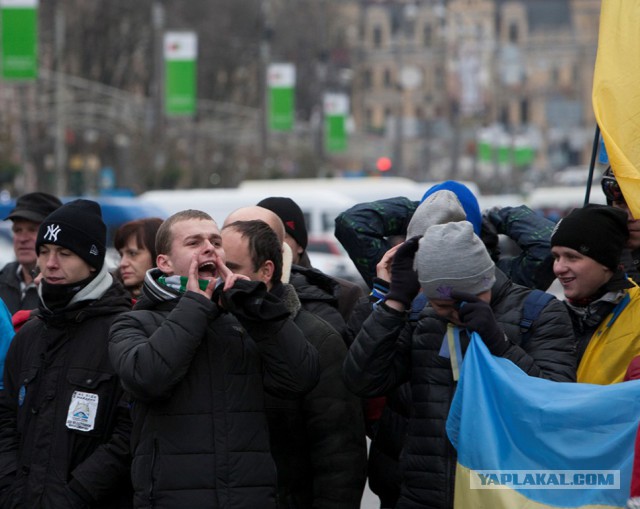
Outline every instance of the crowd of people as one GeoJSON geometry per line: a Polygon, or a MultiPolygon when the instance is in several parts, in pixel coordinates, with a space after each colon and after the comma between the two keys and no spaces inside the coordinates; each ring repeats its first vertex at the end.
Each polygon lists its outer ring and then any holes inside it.
{"type": "MultiPolygon", "coordinates": [[[[608,205],[584,205],[555,223],[522,206],[482,211],[471,190],[451,180],[429,188],[419,203],[400,196],[356,205],[335,217],[335,233],[368,286],[368,294],[355,284],[329,276],[313,267],[306,252],[308,238],[303,212],[291,198],[274,196],[218,219],[198,210],[184,210],[166,218],[144,218],[121,225],[109,246],[99,204],[85,198],[64,203],[44,191],[21,195],[6,220],[12,222],[15,260],[0,270],[0,508],[212,508],[359,509],[367,480],[383,508],[453,509],[456,455],[445,426],[466,350],[475,332],[493,355],[510,360],[529,376],[567,383],[612,384],[640,378],[639,268],[640,225],[627,206],[612,169],[601,178],[608,205]],[[120,263],[115,270],[104,262],[108,246],[120,253],[120,263]],[[555,279],[565,295],[561,300],[546,292],[555,279]],[[518,246],[513,254],[501,251],[501,236],[518,246]]],[[[631,487],[629,507],[640,504],[640,456],[631,487]]]]}

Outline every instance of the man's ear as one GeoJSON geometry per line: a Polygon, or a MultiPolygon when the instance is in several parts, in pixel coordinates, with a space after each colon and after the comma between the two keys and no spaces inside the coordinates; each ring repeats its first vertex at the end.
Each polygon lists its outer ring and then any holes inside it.
{"type": "Polygon", "coordinates": [[[262,280],[266,283],[271,281],[273,277],[275,267],[273,261],[267,260],[262,265],[259,272],[262,280]]]}
{"type": "Polygon", "coordinates": [[[170,259],[167,255],[163,254],[158,254],[156,260],[156,264],[159,269],[166,274],[172,274],[173,270],[172,264],[170,259]]]}

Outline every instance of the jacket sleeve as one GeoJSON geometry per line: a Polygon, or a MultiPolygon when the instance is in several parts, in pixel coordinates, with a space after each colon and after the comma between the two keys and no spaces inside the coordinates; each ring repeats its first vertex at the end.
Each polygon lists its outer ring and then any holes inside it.
{"type": "Polygon", "coordinates": [[[9,488],[14,479],[17,466],[18,440],[17,431],[17,406],[19,386],[18,373],[19,360],[17,354],[15,340],[9,348],[6,359],[6,368],[3,375],[4,383],[4,388],[0,393],[0,499],[3,491],[9,488]]]}
{"type": "Polygon", "coordinates": [[[221,293],[224,307],[232,312],[256,343],[263,363],[265,390],[276,396],[284,398],[296,398],[310,391],[318,381],[319,373],[318,352],[306,339],[303,333],[294,323],[287,308],[281,300],[267,290],[263,282],[241,281],[236,282],[232,288],[221,293]]]}
{"type": "Polygon", "coordinates": [[[194,355],[206,334],[207,325],[219,314],[218,306],[203,296],[194,292],[186,292],[171,312],[159,324],[147,322],[149,315],[143,311],[135,311],[126,313],[117,318],[111,328],[109,350],[110,358],[115,371],[120,377],[124,388],[136,399],[149,401],[168,397],[173,389],[186,375],[194,355]]]}
{"type": "Polygon", "coordinates": [[[521,345],[512,344],[503,357],[508,358],[529,375],[560,382],[576,382],[576,368],[575,341],[572,323],[563,303],[555,299],[549,302],[532,326],[530,337],[521,345]]]}
{"type": "Polygon", "coordinates": [[[2,374],[4,370],[5,358],[11,342],[15,333],[13,327],[11,314],[2,300],[0,298],[0,392],[3,388],[3,383],[2,374]]]}
{"type": "Polygon", "coordinates": [[[306,427],[313,473],[313,508],[318,509],[348,509],[359,506],[366,480],[367,455],[364,422],[361,400],[347,390],[342,377],[342,364],[346,354],[346,348],[341,337],[326,326],[327,332],[323,340],[315,343],[319,352],[321,370],[319,382],[304,400],[304,411],[307,416],[306,427]]]}
{"type": "Polygon", "coordinates": [[[359,204],[338,215],[335,220],[335,235],[347,252],[367,285],[371,288],[373,279],[376,275],[376,265],[392,245],[386,238],[395,235],[406,235],[407,226],[417,207],[418,203],[403,197],[397,197],[372,202],[359,204]]]}
{"type": "Polygon", "coordinates": [[[113,430],[107,442],[101,445],[84,461],[73,470],[69,488],[80,495],[83,500],[96,503],[118,491],[119,487],[129,482],[131,459],[129,445],[132,425],[127,402],[123,396],[120,400],[116,413],[113,430]]]}
{"type": "Polygon", "coordinates": [[[343,367],[343,375],[347,388],[360,397],[368,398],[386,395],[393,389],[402,383],[409,380],[412,326],[407,322],[406,315],[381,304],[376,306],[372,313],[365,321],[354,342],[348,352],[343,367]]]}
{"type": "Polygon", "coordinates": [[[550,238],[555,225],[552,221],[537,214],[525,205],[517,207],[506,207],[488,212],[489,219],[499,233],[507,236],[517,243],[522,252],[516,256],[501,258],[497,265],[516,283],[531,288],[547,289],[555,278],[552,268],[553,264],[553,258],[551,253],[550,238]]]}

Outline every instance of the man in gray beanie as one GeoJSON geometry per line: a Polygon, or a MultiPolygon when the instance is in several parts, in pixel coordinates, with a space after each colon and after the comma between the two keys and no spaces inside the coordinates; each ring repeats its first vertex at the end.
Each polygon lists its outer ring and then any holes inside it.
{"type": "Polygon", "coordinates": [[[459,365],[469,343],[472,332],[477,332],[493,354],[509,359],[529,375],[558,381],[575,382],[575,362],[571,321],[562,303],[555,299],[548,301],[524,338],[520,326],[524,304],[531,290],[513,283],[495,266],[482,242],[466,220],[428,227],[422,238],[413,237],[401,245],[392,257],[390,290],[384,301],[379,303],[367,319],[348,353],[343,369],[346,385],[358,396],[369,398],[387,395],[403,382],[410,382],[412,411],[401,459],[402,482],[397,507],[428,507],[432,509],[450,509],[453,503],[455,452],[448,440],[445,425],[459,370],[459,365]],[[420,289],[430,301],[417,323],[408,320],[408,306],[420,289]]]}
{"type": "Polygon", "coordinates": [[[43,219],[38,231],[36,248],[42,280],[39,286],[40,305],[35,318],[28,320],[16,334],[7,354],[4,377],[4,389],[0,394],[0,507],[9,509],[27,507],[62,507],[74,509],[84,507],[131,507],[132,491],[129,481],[129,441],[131,425],[129,410],[119,378],[115,374],[108,357],[108,331],[116,316],[130,309],[130,298],[121,284],[110,275],[104,262],[106,230],[98,203],[87,200],[76,200],[60,207],[43,219]]]}

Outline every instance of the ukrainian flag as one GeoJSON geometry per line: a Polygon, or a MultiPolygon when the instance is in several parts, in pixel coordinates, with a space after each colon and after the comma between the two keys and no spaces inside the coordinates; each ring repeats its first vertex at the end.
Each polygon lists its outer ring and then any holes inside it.
{"type": "Polygon", "coordinates": [[[640,79],[640,2],[633,0],[602,0],[601,5],[598,46],[592,93],[592,100],[595,116],[601,131],[614,174],[634,218],[640,218],[640,95],[637,90],[640,79]]]}
{"type": "Polygon", "coordinates": [[[640,380],[606,386],[587,384],[554,382],[529,376],[508,360],[492,356],[478,335],[474,333],[471,343],[465,355],[460,378],[447,422],[447,433],[458,454],[454,509],[541,509],[556,508],[607,509],[624,507],[629,494],[635,436],[640,418],[640,380]]]}

